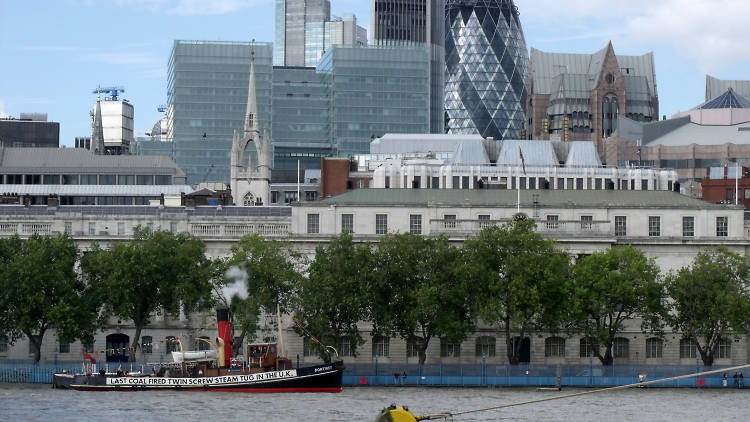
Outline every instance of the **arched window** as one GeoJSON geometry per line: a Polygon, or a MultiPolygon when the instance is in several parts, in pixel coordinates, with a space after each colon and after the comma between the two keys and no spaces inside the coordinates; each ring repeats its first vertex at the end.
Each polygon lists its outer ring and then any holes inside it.
{"type": "Polygon", "coordinates": [[[254,206],[255,202],[255,200],[254,196],[252,192],[248,192],[243,198],[243,206],[254,206]]]}
{"type": "Polygon", "coordinates": [[[611,120],[608,116],[610,115],[610,105],[609,98],[605,97],[602,101],[602,136],[605,137],[608,135],[608,132],[611,128],[611,120]]]}
{"type": "Polygon", "coordinates": [[[648,338],[646,341],[646,358],[662,358],[663,354],[663,341],[658,338],[648,338]]]}
{"type": "Polygon", "coordinates": [[[625,338],[615,338],[613,344],[613,358],[629,358],[629,340],[625,338]]]}
{"type": "Polygon", "coordinates": [[[481,336],[476,339],[476,350],[475,357],[495,357],[496,339],[497,338],[489,336],[481,336]]]}
{"type": "Polygon", "coordinates": [[[565,357],[565,339],[561,337],[549,337],[545,339],[545,357],[565,357]]]}
{"type": "Polygon", "coordinates": [[[595,339],[589,337],[585,337],[580,339],[579,348],[579,357],[590,357],[597,353],[599,348],[598,344],[595,339]]]}

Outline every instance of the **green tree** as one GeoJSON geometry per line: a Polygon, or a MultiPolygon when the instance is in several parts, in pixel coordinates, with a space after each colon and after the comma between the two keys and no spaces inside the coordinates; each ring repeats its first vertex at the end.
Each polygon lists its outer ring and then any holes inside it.
{"type": "Polygon", "coordinates": [[[531,220],[520,220],[500,226],[492,226],[485,229],[475,238],[467,240],[464,249],[468,261],[461,271],[473,286],[478,314],[485,323],[502,325],[504,332],[508,362],[514,365],[519,363],[522,343],[515,338],[522,339],[533,330],[555,331],[567,321],[567,308],[569,304],[569,256],[556,248],[554,241],[547,240],[534,231],[535,223],[531,220]]]}
{"type": "Polygon", "coordinates": [[[750,304],[744,290],[750,277],[750,266],[747,259],[723,247],[702,251],[696,256],[691,266],[680,269],[676,274],[670,274],[666,281],[668,295],[671,299],[669,315],[667,321],[673,329],[682,333],[683,338],[695,341],[699,353],[704,365],[711,366],[715,358],[715,353],[720,342],[730,340],[746,332],[747,322],[750,318],[750,304]]]}
{"type": "Polygon", "coordinates": [[[448,341],[461,342],[472,328],[471,302],[468,284],[463,278],[457,276],[457,269],[461,263],[461,252],[456,248],[451,246],[446,237],[430,238],[407,233],[388,235],[383,237],[374,255],[375,261],[371,288],[373,335],[397,335],[406,340],[414,340],[420,363],[424,363],[429,342],[433,337],[443,337],[448,341]]]}
{"type": "Polygon", "coordinates": [[[250,341],[255,340],[255,334],[259,328],[260,314],[260,309],[255,297],[248,296],[247,287],[247,276],[245,272],[237,267],[229,265],[228,259],[218,258],[214,261],[214,279],[218,281],[214,285],[214,295],[217,301],[217,306],[229,309],[232,333],[234,354],[242,354],[241,346],[246,338],[250,341]]]}
{"type": "Polygon", "coordinates": [[[33,347],[35,361],[39,361],[43,337],[48,330],[55,329],[60,341],[71,342],[78,339],[90,343],[97,326],[97,307],[90,288],[82,280],[75,271],[75,266],[78,256],[78,250],[72,239],[66,235],[53,237],[34,234],[27,240],[22,240],[16,236],[0,240],[0,331],[5,333],[11,343],[23,336],[27,337],[33,347]]]}
{"type": "Polygon", "coordinates": [[[205,244],[201,239],[185,233],[175,234],[165,231],[151,232],[147,229],[138,228],[131,241],[113,244],[106,250],[95,244],[81,261],[81,267],[91,282],[99,291],[106,315],[134,321],[135,331],[130,350],[136,350],[143,328],[149,325],[152,314],[164,312],[176,316],[182,309],[186,314],[210,307],[213,303],[211,294],[213,269],[211,261],[205,257],[205,244]]]}
{"type": "MultiPolygon", "coordinates": [[[[301,324],[321,341],[324,345],[334,345],[338,348],[340,344],[347,344],[352,354],[356,356],[357,348],[365,342],[360,333],[357,324],[370,318],[370,299],[367,288],[372,277],[373,255],[369,245],[355,245],[351,234],[347,233],[331,239],[330,244],[317,246],[315,259],[311,263],[308,269],[309,276],[302,280],[298,295],[296,314],[301,324]]],[[[321,357],[328,360],[329,354],[321,348],[321,357]]]]}
{"type": "Polygon", "coordinates": [[[641,251],[631,246],[617,246],[601,252],[597,252],[578,261],[574,267],[574,299],[572,305],[574,322],[573,329],[583,334],[594,343],[593,354],[605,365],[611,365],[613,361],[613,346],[615,339],[622,331],[626,322],[641,318],[641,328],[643,332],[649,331],[660,334],[665,311],[664,298],[664,287],[659,278],[659,270],[653,259],[647,259],[641,251]]]}

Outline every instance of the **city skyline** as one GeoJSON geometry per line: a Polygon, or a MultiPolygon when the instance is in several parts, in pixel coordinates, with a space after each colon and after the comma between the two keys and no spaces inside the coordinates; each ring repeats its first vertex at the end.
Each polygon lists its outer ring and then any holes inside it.
{"type": "MultiPolygon", "coordinates": [[[[33,20],[26,19],[30,7],[19,1],[6,1],[0,9],[0,52],[6,65],[0,68],[0,115],[17,117],[22,112],[46,112],[50,121],[61,122],[60,145],[72,146],[75,136],[89,136],[89,113],[97,97],[91,91],[98,85],[123,85],[126,90],[123,96],[135,106],[135,136],[141,136],[161,117],[156,107],[167,102],[167,64],[173,40],[248,41],[274,41],[274,0],[214,0],[208,10],[203,2],[192,0],[67,0],[48,4],[35,11],[33,20]]],[[[699,104],[704,100],[706,73],[721,79],[750,79],[750,53],[742,48],[742,41],[750,35],[742,20],[750,11],[750,6],[741,1],[663,1],[656,6],[641,0],[615,5],[589,0],[579,0],[574,8],[551,0],[519,0],[517,4],[528,47],[551,52],[591,53],[612,39],[617,55],[654,53],[661,114],[669,116],[699,104]]],[[[355,14],[361,25],[370,27],[370,0],[332,0],[332,15],[355,14]]]]}

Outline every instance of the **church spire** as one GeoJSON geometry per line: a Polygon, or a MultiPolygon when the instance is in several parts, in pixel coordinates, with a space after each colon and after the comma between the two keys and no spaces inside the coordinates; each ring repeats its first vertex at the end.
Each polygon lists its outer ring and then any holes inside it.
{"type": "Polygon", "coordinates": [[[259,133],[258,122],[256,87],[255,64],[255,54],[254,47],[255,41],[253,38],[253,45],[251,45],[249,79],[246,112],[244,124],[244,130],[245,136],[249,135],[252,132],[259,133]]]}
{"type": "Polygon", "coordinates": [[[95,154],[104,155],[104,144],[103,129],[101,107],[101,88],[99,88],[97,94],[98,94],[92,118],[91,139],[91,147],[95,154]]]}

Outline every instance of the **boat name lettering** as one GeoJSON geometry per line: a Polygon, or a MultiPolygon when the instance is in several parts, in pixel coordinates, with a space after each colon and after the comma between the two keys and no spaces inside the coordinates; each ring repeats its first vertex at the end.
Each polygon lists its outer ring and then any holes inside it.
{"type": "Polygon", "coordinates": [[[327,366],[325,367],[315,368],[315,371],[316,373],[325,371],[329,371],[333,369],[333,367],[331,366],[327,366]]]}
{"type": "Polygon", "coordinates": [[[292,378],[297,376],[296,370],[288,370],[242,375],[230,375],[214,377],[174,378],[150,377],[112,377],[106,379],[106,385],[135,386],[192,386],[215,385],[240,383],[255,382],[269,380],[292,378]]]}

